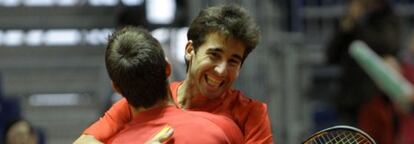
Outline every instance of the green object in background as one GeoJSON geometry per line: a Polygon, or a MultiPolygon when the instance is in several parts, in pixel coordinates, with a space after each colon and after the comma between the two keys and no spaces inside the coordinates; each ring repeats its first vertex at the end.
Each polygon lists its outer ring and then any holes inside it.
{"type": "Polygon", "coordinates": [[[350,46],[349,53],[374,81],[378,86],[381,89],[389,96],[391,100],[403,109],[408,111],[411,106],[410,95],[413,91],[412,86],[409,82],[398,74],[398,72],[393,69],[389,66],[385,64],[381,58],[374,52],[368,46],[365,42],[359,40],[355,40],[357,41],[352,42],[350,46]]]}

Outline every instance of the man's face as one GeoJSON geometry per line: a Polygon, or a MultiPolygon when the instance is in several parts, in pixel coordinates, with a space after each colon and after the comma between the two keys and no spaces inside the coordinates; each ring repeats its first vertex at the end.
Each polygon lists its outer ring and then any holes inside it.
{"type": "Polygon", "coordinates": [[[187,78],[191,81],[190,83],[194,86],[193,93],[200,94],[209,97],[216,97],[221,95],[229,89],[235,80],[238,76],[243,57],[246,47],[241,41],[230,38],[226,38],[218,33],[212,33],[207,36],[205,41],[198,49],[196,53],[191,45],[187,47],[186,52],[186,56],[191,55],[186,59],[189,59],[189,74],[187,78]]]}

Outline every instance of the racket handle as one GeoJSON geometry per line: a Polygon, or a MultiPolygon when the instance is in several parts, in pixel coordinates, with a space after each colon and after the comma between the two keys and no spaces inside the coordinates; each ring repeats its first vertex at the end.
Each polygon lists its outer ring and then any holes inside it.
{"type": "Polygon", "coordinates": [[[398,105],[404,110],[409,111],[411,107],[411,95],[413,92],[413,86],[404,78],[396,71],[389,66],[385,64],[382,60],[376,53],[371,50],[365,42],[359,40],[355,40],[357,41],[352,42],[350,46],[349,53],[374,81],[378,86],[381,89],[389,96],[392,101],[398,105]]]}

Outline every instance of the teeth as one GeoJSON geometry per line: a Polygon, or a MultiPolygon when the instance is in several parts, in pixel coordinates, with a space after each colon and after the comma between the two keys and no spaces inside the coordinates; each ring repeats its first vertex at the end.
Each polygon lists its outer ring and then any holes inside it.
{"type": "Polygon", "coordinates": [[[223,81],[215,79],[214,77],[208,76],[207,77],[207,82],[211,85],[218,87],[221,83],[223,81]]]}

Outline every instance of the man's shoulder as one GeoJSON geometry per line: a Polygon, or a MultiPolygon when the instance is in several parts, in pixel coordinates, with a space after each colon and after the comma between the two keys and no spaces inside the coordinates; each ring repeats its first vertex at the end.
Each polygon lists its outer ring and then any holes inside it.
{"type": "MultiPolygon", "coordinates": [[[[220,130],[219,131],[224,133],[230,142],[231,143],[242,143],[243,138],[244,140],[243,134],[242,134],[240,129],[236,123],[231,119],[223,115],[218,115],[210,113],[199,111],[187,111],[192,115],[194,115],[194,117],[199,117],[203,119],[214,126],[215,127],[219,127],[220,130]]],[[[201,124],[205,126],[204,122],[203,124],[199,122],[197,123],[201,124]]]]}
{"type": "Polygon", "coordinates": [[[179,119],[178,117],[173,121],[172,126],[176,131],[174,133],[176,139],[175,140],[176,143],[189,143],[187,142],[194,143],[194,142],[201,143],[226,143],[229,141],[229,137],[227,133],[222,129],[231,128],[235,128],[230,125],[232,121],[223,120],[223,117],[218,117],[212,114],[204,112],[182,111],[180,114],[179,119]],[[195,131],[200,134],[194,134],[195,131]]]}
{"type": "Polygon", "coordinates": [[[213,114],[208,112],[200,111],[186,111],[189,115],[190,116],[198,117],[205,120],[210,121],[216,124],[217,124],[217,122],[221,124],[229,122],[234,122],[231,119],[225,116],[221,115],[213,114]]]}
{"type": "Polygon", "coordinates": [[[196,125],[199,125],[212,124],[211,118],[212,119],[216,119],[216,115],[207,112],[199,111],[191,111],[181,110],[175,114],[176,119],[178,119],[179,123],[196,123],[196,125]],[[206,121],[209,121],[206,123],[202,123],[206,121]]]}

